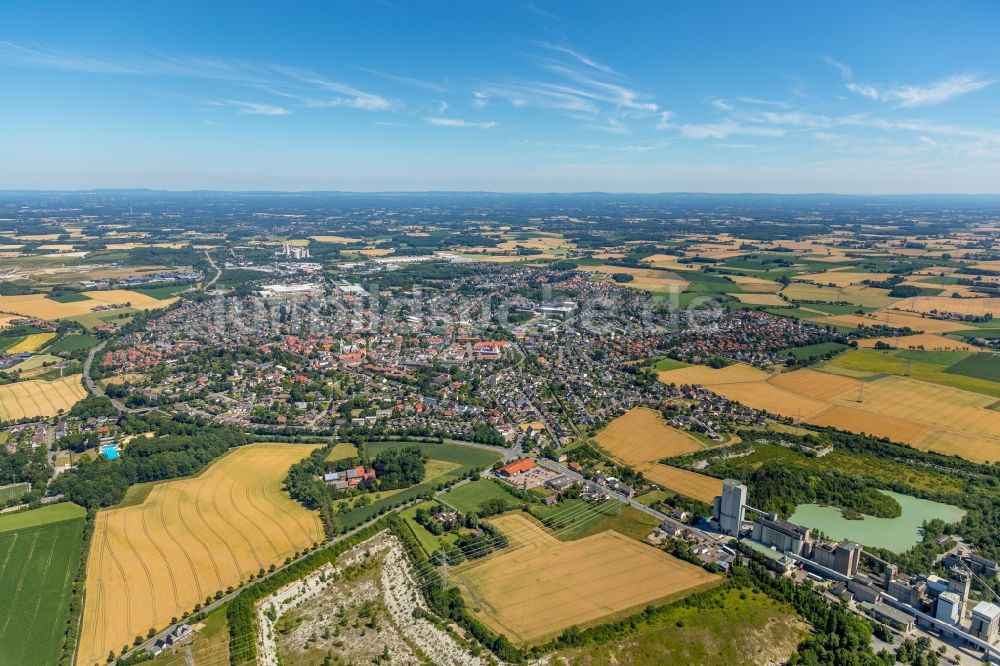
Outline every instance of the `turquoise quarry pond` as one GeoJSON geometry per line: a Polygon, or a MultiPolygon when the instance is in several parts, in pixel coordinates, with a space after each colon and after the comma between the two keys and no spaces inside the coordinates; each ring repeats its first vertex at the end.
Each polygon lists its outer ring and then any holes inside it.
{"type": "Polygon", "coordinates": [[[866,546],[881,547],[899,553],[904,552],[919,542],[921,538],[920,527],[925,520],[940,519],[948,523],[958,522],[966,512],[955,506],[926,500],[888,491],[881,491],[898,501],[902,510],[899,518],[889,519],[866,516],[861,520],[846,520],[838,508],[813,504],[800,504],[788,520],[794,523],[803,525],[822,532],[831,539],[849,539],[866,546]]]}

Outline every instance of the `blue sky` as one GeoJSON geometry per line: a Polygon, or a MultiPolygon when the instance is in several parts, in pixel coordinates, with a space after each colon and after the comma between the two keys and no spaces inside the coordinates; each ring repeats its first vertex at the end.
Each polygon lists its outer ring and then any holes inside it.
{"type": "Polygon", "coordinates": [[[0,7],[0,188],[154,187],[176,189],[251,189],[572,191],[843,192],[847,193],[1000,192],[1000,4],[991,2],[575,2],[346,0],[338,2],[27,2],[8,0],[0,7]]]}

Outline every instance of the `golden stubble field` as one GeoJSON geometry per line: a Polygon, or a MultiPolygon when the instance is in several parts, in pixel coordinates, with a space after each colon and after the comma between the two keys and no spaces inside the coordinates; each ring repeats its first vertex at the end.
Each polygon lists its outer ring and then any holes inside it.
{"type": "Polygon", "coordinates": [[[116,289],[108,290],[81,292],[89,299],[63,303],[49,299],[43,294],[0,296],[0,312],[49,320],[78,316],[93,311],[96,307],[113,305],[122,306],[128,303],[130,307],[142,310],[162,308],[169,306],[176,298],[160,300],[134,291],[116,289]]]}
{"type": "MultiPolygon", "coordinates": [[[[668,425],[659,413],[649,408],[641,407],[632,409],[614,420],[594,438],[600,446],[610,453],[612,457],[642,472],[645,477],[671,491],[709,503],[721,492],[721,481],[711,477],[666,465],[657,462],[665,458],[693,453],[704,448],[701,442],[688,433],[668,425]]],[[[681,370],[689,370],[699,366],[690,366],[681,370]]]]}
{"type": "Polygon", "coordinates": [[[87,395],[81,381],[82,375],[76,374],[52,381],[36,380],[28,380],[0,386],[0,420],[14,420],[27,417],[49,417],[57,415],[60,410],[67,411],[87,395]]]}
{"type": "Polygon", "coordinates": [[[722,480],[695,472],[684,469],[657,463],[647,463],[636,467],[646,478],[671,491],[711,505],[715,497],[721,495],[722,489],[722,480]]]}
{"type": "Polygon", "coordinates": [[[594,438],[597,442],[615,458],[631,466],[638,464],[691,453],[703,449],[701,443],[691,435],[668,425],[659,413],[652,409],[644,407],[638,407],[630,410],[614,420],[594,438]]]}
{"type": "Polygon", "coordinates": [[[116,651],[152,627],[159,629],[217,592],[233,585],[324,538],[318,515],[301,507],[280,489],[288,468],[316,447],[311,445],[255,444],[234,449],[205,469],[199,476],[156,484],[140,504],[98,512],[88,565],[83,624],[76,663],[82,666],[104,662],[110,649],[116,651]]]}
{"type": "Polygon", "coordinates": [[[469,606],[475,608],[476,601],[470,590],[476,590],[483,610],[476,617],[519,644],[537,643],[573,625],[582,626],[632,611],[651,603],[681,596],[722,580],[703,569],[673,557],[657,549],[610,530],[574,541],[563,542],[550,535],[534,521],[518,512],[491,519],[493,524],[510,537],[511,548],[455,570],[469,606]]]}
{"type": "Polygon", "coordinates": [[[963,315],[980,316],[987,315],[1000,316],[1000,298],[995,297],[983,298],[952,298],[945,296],[918,296],[900,300],[894,304],[893,308],[901,310],[921,313],[940,312],[955,312],[963,315]]]}
{"type": "Polygon", "coordinates": [[[630,275],[634,279],[630,282],[621,283],[622,286],[630,287],[636,289],[652,291],[662,291],[674,287],[680,290],[685,289],[689,284],[688,280],[675,273],[668,271],[646,268],[625,267],[609,265],[599,266],[578,266],[577,271],[610,275],[620,273],[630,275]]]}
{"type": "MultiPolygon", "coordinates": [[[[806,368],[766,378],[740,382],[700,382],[712,391],[750,407],[818,425],[835,427],[847,431],[885,437],[922,449],[961,457],[978,462],[1000,461],[1000,411],[989,408],[997,401],[993,397],[902,376],[887,376],[868,381],[806,368]]],[[[690,368],[660,373],[660,381],[680,383],[681,374],[690,368]]]]}

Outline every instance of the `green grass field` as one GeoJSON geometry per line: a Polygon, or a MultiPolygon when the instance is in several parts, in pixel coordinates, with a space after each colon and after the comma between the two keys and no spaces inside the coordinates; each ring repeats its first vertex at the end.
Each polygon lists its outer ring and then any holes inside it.
{"type": "Polygon", "coordinates": [[[641,539],[649,534],[659,521],[649,515],[615,501],[607,501],[599,505],[589,504],[581,499],[570,499],[555,506],[537,505],[531,507],[531,513],[545,524],[548,529],[560,540],[570,541],[608,530],[614,530],[632,538],[641,539]]]}
{"type": "Polygon", "coordinates": [[[48,299],[56,302],[63,303],[77,302],[91,300],[91,298],[79,292],[71,291],[67,291],[56,294],[51,294],[47,296],[48,299]]]}
{"type": "Polygon", "coordinates": [[[91,312],[71,317],[67,317],[68,320],[75,321],[89,330],[110,322],[125,323],[139,311],[132,308],[121,308],[112,310],[91,312]]]}
{"type": "Polygon", "coordinates": [[[689,364],[669,358],[662,358],[653,365],[653,368],[658,371],[667,371],[687,367],[689,364]]]}
{"type": "Polygon", "coordinates": [[[18,483],[0,487],[0,506],[5,505],[8,501],[20,498],[30,490],[30,484],[26,483],[18,483]]]}
{"type": "Polygon", "coordinates": [[[95,336],[83,334],[70,334],[61,338],[52,344],[47,349],[47,353],[73,352],[83,350],[88,350],[99,343],[99,339],[95,336]]]}
{"type": "Polygon", "coordinates": [[[1000,380],[1000,354],[984,352],[982,353],[969,354],[964,358],[945,368],[942,372],[995,382],[1000,380]]]}
{"type": "Polygon", "coordinates": [[[801,360],[821,356],[828,353],[846,349],[846,345],[835,342],[824,342],[811,345],[789,348],[786,351],[791,353],[797,360],[801,360]]]}
{"type": "Polygon", "coordinates": [[[11,336],[0,336],[0,352],[5,351],[9,348],[14,346],[21,342],[25,339],[26,335],[13,335],[11,336]]]}
{"type": "Polygon", "coordinates": [[[849,374],[853,372],[862,372],[874,375],[889,375],[908,376],[914,379],[1000,398],[1000,381],[993,380],[945,371],[959,363],[965,363],[969,356],[968,352],[928,352],[917,350],[903,350],[879,351],[868,349],[860,349],[846,352],[823,364],[819,369],[838,374],[849,374]]]}
{"type": "Polygon", "coordinates": [[[980,337],[986,339],[995,339],[1000,338],[1000,329],[993,329],[985,328],[983,329],[972,329],[956,331],[948,333],[947,335],[956,339],[962,339],[967,336],[972,337],[980,337]]]}
{"type": "Polygon", "coordinates": [[[487,450],[459,445],[413,442],[370,442],[365,445],[366,455],[373,456],[383,450],[408,446],[419,446],[431,459],[455,463],[461,466],[431,481],[421,483],[369,504],[337,515],[336,522],[339,527],[351,529],[378,514],[381,509],[396,506],[419,497],[430,491],[434,491],[439,485],[466,476],[473,468],[486,468],[502,458],[499,449],[496,453],[487,450]]]}
{"type": "Polygon", "coordinates": [[[511,508],[524,504],[505,490],[501,483],[487,479],[480,479],[453,489],[441,497],[443,501],[452,506],[462,513],[477,512],[482,502],[491,499],[500,499],[508,503],[511,508]]]}
{"type": "Polygon", "coordinates": [[[615,663],[639,666],[657,666],[663,664],[698,664],[702,666],[726,666],[741,664],[785,663],[794,651],[798,643],[808,635],[808,627],[789,605],[780,603],[757,591],[721,588],[705,594],[704,603],[679,603],[650,623],[642,623],[637,632],[620,639],[561,650],[552,654],[550,664],[566,666],[596,666],[615,663]]]}
{"type": "Polygon", "coordinates": [[[131,290],[160,300],[167,300],[173,297],[180,292],[184,291],[189,288],[189,284],[181,284],[179,285],[171,285],[158,287],[144,288],[140,288],[131,290]]]}
{"type": "Polygon", "coordinates": [[[0,516],[0,600],[0,664],[54,664],[58,662],[64,638],[72,583],[78,570],[81,554],[85,512],[81,507],[66,503],[29,511],[0,516]]]}
{"type": "Polygon", "coordinates": [[[417,509],[421,508],[428,509],[437,503],[428,501],[416,505],[403,510],[400,515],[406,525],[417,540],[425,554],[429,556],[446,544],[453,544],[456,539],[455,535],[448,533],[439,536],[433,535],[415,520],[415,516],[417,509]]]}

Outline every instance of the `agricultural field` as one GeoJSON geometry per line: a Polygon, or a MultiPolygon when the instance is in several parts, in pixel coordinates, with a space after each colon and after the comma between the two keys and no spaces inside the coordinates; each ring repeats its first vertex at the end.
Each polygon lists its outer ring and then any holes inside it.
{"type": "Polygon", "coordinates": [[[888,290],[858,285],[852,285],[841,287],[834,287],[824,286],[808,283],[793,283],[784,288],[781,293],[791,301],[814,301],[830,303],[838,303],[845,302],[856,306],[883,307],[898,300],[888,296],[888,290]]]}
{"type": "Polygon", "coordinates": [[[771,293],[752,293],[742,292],[744,293],[731,294],[742,303],[750,305],[773,306],[784,306],[788,303],[780,298],[777,294],[771,293]]]}
{"type": "Polygon", "coordinates": [[[669,358],[661,358],[654,363],[652,367],[658,371],[665,371],[688,367],[689,364],[684,362],[669,358]]]}
{"type": "Polygon", "coordinates": [[[865,348],[873,348],[879,343],[900,349],[921,349],[930,351],[941,350],[971,351],[976,348],[963,341],[934,334],[924,333],[907,336],[897,336],[873,338],[869,338],[858,340],[858,347],[865,348]]]}
{"type": "Polygon", "coordinates": [[[945,296],[916,296],[898,301],[892,307],[896,309],[921,313],[940,312],[952,312],[964,315],[981,316],[989,314],[995,317],[1000,317],[1000,298],[995,297],[985,298],[964,298],[958,299],[945,296]]]}
{"type": "Polygon", "coordinates": [[[35,352],[44,347],[46,343],[56,337],[56,333],[38,333],[25,336],[21,341],[6,349],[7,353],[13,354],[27,352],[35,352]]]}
{"type": "Polygon", "coordinates": [[[862,283],[866,280],[879,281],[884,281],[894,276],[889,273],[873,273],[833,270],[824,272],[802,275],[798,278],[805,281],[823,285],[832,285],[836,287],[845,287],[862,283]]]}
{"type": "Polygon", "coordinates": [[[4,506],[9,501],[18,499],[30,491],[30,483],[15,483],[6,485],[0,486],[0,507],[4,506]]]}
{"type": "Polygon", "coordinates": [[[115,289],[111,290],[81,292],[88,299],[68,302],[59,302],[48,298],[43,294],[0,296],[0,312],[4,312],[24,316],[50,320],[75,317],[92,313],[95,308],[103,306],[128,306],[136,310],[163,308],[173,302],[174,298],[162,300],[133,291],[115,289]]]}
{"type": "MultiPolygon", "coordinates": [[[[754,382],[705,384],[707,388],[750,407],[824,426],[889,438],[921,449],[959,456],[978,462],[1000,460],[1000,413],[990,407],[997,402],[995,397],[905,376],[886,376],[878,371],[881,365],[858,368],[855,354],[868,354],[881,364],[888,363],[882,353],[861,350],[836,357],[823,368],[843,368],[848,372],[841,374],[802,369],[754,382]]],[[[938,372],[935,376],[953,377],[953,382],[989,382],[980,379],[938,372]]],[[[884,356],[904,368],[907,364],[896,357],[884,356]]],[[[663,373],[667,377],[682,370],[663,373]]],[[[646,476],[655,481],[655,477],[648,472],[646,476]]]]}
{"type": "Polygon", "coordinates": [[[821,366],[823,372],[842,374],[851,373],[860,378],[868,380],[877,379],[879,375],[905,376],[931,383],[1000,398],[1000,375],[997,371],[1000,355],[991,353],[970,354],[962,351],[945,351],[941,352],[908,350],[882,351],[860,349],[844,353],[821,366]]]}
{"type": "Polygon", "coordinates": [[[63,644],[72,584],[79,570],[86,511],[77,505],[66,503],[0,516],[0,600],[0,664],[54,664],[58,662],[63,644]]]}
{"type": "Polygon", "coordinates": [[[647,479],[678,494],[698,500],[707,504],[711,504],[716,496],[720,495],[722,490],[722,481],[713,477],[659,463],[650,463],[636,467],[647,479]]]}
{"type": "Polygon", "coordinates": [[[657,519],[644,512],[623,504],[614,499],[595,504],[581,499],[567,499],[554,506],[542,505],[531,505],[530,510],[531,514],[543,522],[553,535],[561,541],[572,541],[610,530],[636,540],[641,540],[648,536],[658,524],[657,519]]]}
{"type": "Polygon", "coordinates": [[[505,501],[513,507],[524,503],[505,490],[505,485],[499,482],[488,479],[479,479],[453,488],[442,496],[441,500],[463,513],[477,512],[484,501],[498,499],[505,501]]]}
{"type": "Polygon", "coordinates": [[[655,292],[668,290],[673,287],[683,291],[689,284],[688,280],[678,274],[668,271],[654,269],[625,267],[612,265],[582,266],[577,269],[584,272],[605,274],[609,276],[618,273],[626,274],[632,276],[633,280],[622,284],[632,288],[655,292]]]}
{"type": "Polygon", "coordinates": [[[46,349],[50,353],[55,354],[63,352],[71,352],[88,350],[99,343],[99,339],[95,336],[83,334],[70,334],[61,338],[46,349]]]}
{"type": "Polygon", "coordinates": [[[471,607],[481,604],[480,621],[520,644],[537,643],[573,625],[583,626],[630,612],[650,603],[666,601],[718,583],[721,579],[698,567],[613,531],[606,531],[574,541],[563,542],[550,535],[534,521],[519,512],[491,519],[492,524],[510,537],[511,545],[508,549],[456,569],[453,574],[471,607]]]}
{"type": "Polygon", "coordinates": [[[682,368],[660,372],[658,376],[659,381],[666,383],[699,385],[709,385],[735,383],[758,382],[768,378],[770,374],[747,364],[736,363],[719,369],[701,365],[693,365],[682,368]]]}
{"type": "Polygon", "coordinates": [[[155,484],[144,499],[130,506],[101,511],[97,518],[93,543],[88,563],[88,584],[78,662],[81,666],[103,661],[109,650],[116,650],[152,627],[161,628],[213,594],[239,582],[324,538],[318,517],[289,498],[281,489],[288,468],[316,447],[312,445],[254,444],[232,450],[195,477],[155,484]]]}
{"type": "Polygon", "coordinates": [[[667,613],[621,641],[614,641],[560,650],[550,655],[548,663],[554,666],[602,666],[615,663],[639,666],[659,666],[663,664],[698,664],[702,666],[729,666],[736,664],[763,666],[785,662],[794,652],[799,642],[809,635],[809,626],[799,618],[792,607],[777,602],[760,592],[724,589],[708,593],[712,596],[710,603],[693,605],[677,604],[667,613]]]}
{"type": "Polygon", "coordinates": [[[0,386],[0,420],[15,420],[28,417],[49,417],[57,415],[61,411],[67,411],[75,404],[87,395],[81,381],[81,375],[78,374],[50,381],[40,380],[29,380],[0,386]]]}
{"type": "Polygon", "coordinates": [[[614,420],[594,438],[601,447],[610,453],[612,457],[630,466],[650,462],[694,452],[703,448],[700,442],[688,433],[669,426],[657,411],[644,407],[638,407],[630,410],[614,420]]]}

